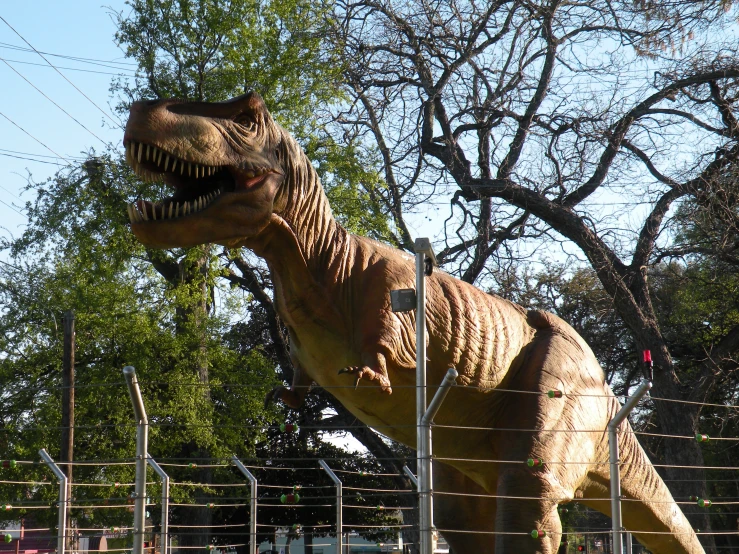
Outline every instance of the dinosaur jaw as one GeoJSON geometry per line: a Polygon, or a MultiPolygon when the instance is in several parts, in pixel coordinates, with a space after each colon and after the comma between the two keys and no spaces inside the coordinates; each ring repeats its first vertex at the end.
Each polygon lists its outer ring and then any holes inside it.
{"type": "Polygon", "coordinates": [[[157,202],[140,200],[128,205],[128,213],[134,235],[145,245],[156,248],[187,247],[212,242],[234,247],[260,232],[268,222],[273,210],[273,200],[284,178],[280,168],[255,155],[256,161],[243,160],[237,165],[210,165],[180,158],[158,146],[129,139],[125,144],[127,160],[137,175],[148,181],[162,180],[174,190],[174,194],[157,202]]]}

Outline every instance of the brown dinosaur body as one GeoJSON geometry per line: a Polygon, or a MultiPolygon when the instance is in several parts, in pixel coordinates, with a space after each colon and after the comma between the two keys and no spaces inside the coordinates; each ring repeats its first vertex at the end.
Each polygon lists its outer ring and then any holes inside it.
{"type": "MultiPolygon", "coordinates": [[[[361,420],[398,441],[415,447],[415,315],[390,311],[389,290],[415,286],[414,258],[369,239],[350,235],[333,218],[315,170],[292,138],[274,123],[258,96],[248,95],[223,104],[163,102],[134,104],[124,140],[133,169],[145,177],[162,176],[176,191],[174,196],[156,204],[141,201],[129,207],[133,231],[143,243],[153,247],[176,247],[215,242],[229,246],[245,246],[266,260],[273,275],[276,306],[290,333],[290,349],[297,373],[291,390],[279,388],[272,395],[297,408],[312,381],[324,387],[361,420]]],[[[434,421],[434,462],[435,522],[456,553],[556,553],[562,531],[556,506],[576,499],[608,515],[610,508],[607,424],[619,407],[591,350],[570,326],[552,314],[532,312],[437,271],[427,278],[428,384],[438,384],[451,364],[461,375],[434,421]],[[529,457],[544,460],[541,467],[530,468],[524,463],[529,457]],[[542,540],[528,536],[534,528],[548,531],[542,540]],[[562,390],[563,398],[548,398],[547,390],[562,390]]],[[[702,554],[700,543],[625,423],[620,434],[624,525],[655,554],[702,554]]]]}

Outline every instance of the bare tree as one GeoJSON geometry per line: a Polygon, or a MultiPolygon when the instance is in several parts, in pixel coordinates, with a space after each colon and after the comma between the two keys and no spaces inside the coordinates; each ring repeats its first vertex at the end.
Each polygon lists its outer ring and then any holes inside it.
{"type": "MultiPolygon", "coordinates": [[[[411,240],[405,214],[443,219],[436,206],[449,204],[441,258],[451,272],[470,282],[484,283],[495,262],[528,255],[543,238],[590,264],[640,349],[651,349],[655,362],[655,396],[700,402],[715,386],[724,359],[739,349],[739,328],[717,341],[691,382],[681,382],[652,303],[648,274],[677,236],[668,227],[670,211],[688,200],[705,209],[715,209],[726,178],[739,157],[737,110],[739,68],[735,43],[720,43],[734,7],[731,1],[616,2],[604,0],[580,3],[551,0],[479,2],[475,0],[343,0],[337,7],[337,39],[346,49],[349,100],[336,115],[345,132],[381,155],[386,183],[381,199],[395,219],[399,246],[408,248],[411,240]]],[[[666,470],[677,498],[703,492],[682,480],[703,480],[703,471],[678,467],[704,465],[699,444],[665,439],[663,456],[671,467],[666,470]]],[[[668,434],[694,434],[699,406],[657,401],[656,412],[661,429],[668,434]]],[[[710,529],[706,515],[692,511],[687,515],[696,528],[710,529]]]]}

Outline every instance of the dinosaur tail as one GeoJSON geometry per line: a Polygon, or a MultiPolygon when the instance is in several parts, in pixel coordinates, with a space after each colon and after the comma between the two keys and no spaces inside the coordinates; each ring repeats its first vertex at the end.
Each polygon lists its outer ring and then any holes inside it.
{"type": "Polygon", "coordinates": [[[690,524],[680,508],[675,502],[665,483],[656,472],[629,425],[626,421],[622,426],[619,435],[619,455],[621,462],[622,516],[623,526],[634,534],[639,541],[655,554],[704,554],[704,550],[690,524]]]}

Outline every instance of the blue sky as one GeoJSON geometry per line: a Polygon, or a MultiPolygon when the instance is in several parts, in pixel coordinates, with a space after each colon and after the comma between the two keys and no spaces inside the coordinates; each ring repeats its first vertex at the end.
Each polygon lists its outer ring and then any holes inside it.
{"type": "Polygon", "coordinates": [[[114,42],[115,24],[112,12],[127,9],[122,0],[110,0],[103,6],[99,0],[3,2],[0,15],[17,33],[0,19],[0,151],[0,233],[5,237],[22,233],[26,218],[20,213],[26,201],[34,201],[34,192],[22,193],[30,173],[34,181],[44,181],[66,162],[55,158],[59,156],[69,159],[80,156],[91,149],[102,150],[106,141],[120,148],[123,133],[120,120],[114,112],[109,88],[115,73],[131,74],[133,67],[114,42]],[[45,56],[72,84],[68,82],[39,55],[31,50],[24,40],[45,56]],[[60,56],[83,58],[100,62],[75,60],[60,56]],[[41,91],[37,91],[24,78],[41,91]]]}

